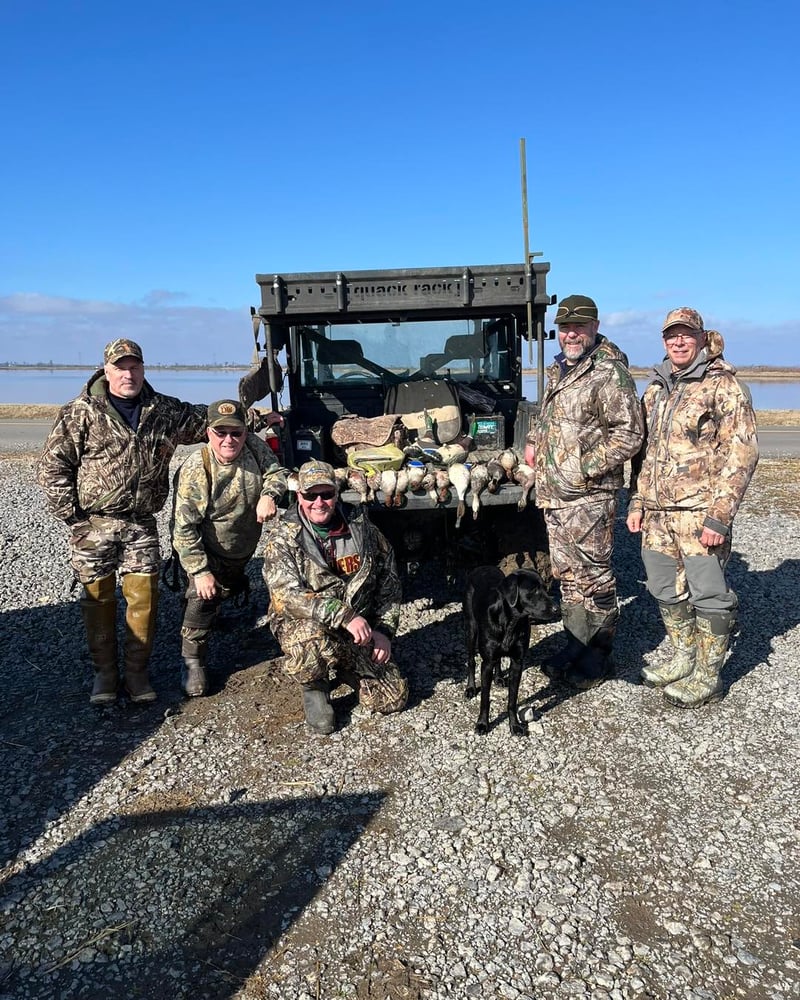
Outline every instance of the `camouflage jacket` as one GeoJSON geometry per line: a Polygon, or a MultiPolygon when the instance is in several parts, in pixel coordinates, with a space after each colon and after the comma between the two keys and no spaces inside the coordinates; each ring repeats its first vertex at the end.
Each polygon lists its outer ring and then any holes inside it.
{"type": "Polygon", "coordinates": [[[177,445],[195,443],[205,438],[207,408],[156,393],[146,380],[141,392],[141,414],[138,428],[135,432],[119,414],[107,398],[105,377],[102,370],[94,374],[77,398],[63,406],[46,441],[37,468],[37,479],[45,494],[49,508],[56,517],[68,523],[82,520],[92,513],[125,518],[152,515],[163,507],[169,491],[169,463],[177,445]]]}
{"type": "Polygon", "coordinates": [[[642,403],[647,425],[647,441],[632,465],[630,510],[661,509],[706,510],[706,526],[723,534],[728,532],[758,462],[758,448],[756,422],[748,391],[736,380],[734,367],[722,358],[723,340],[718,332],[709,330],[707,347],[687,371],[674,373],[668,360],[653,369],[653,378],[644,393],[642,403]]]}
{"type": "Polygon", "coordinates": [[[623,485],[623,466],[640,448],[644,432],[643,419],[635,385],[628,369],[626,356],[604,336],[598,336],[596,349],[576,365],[563,370],[558,360],[550,367],[538,425],[532,436],[535,447],[535,493],[537,506],[551,508],[570,506],[616,490],[623,485]]]}
{"type": "Polygon", "coordinates": [[[297,506],[291,507],[283,519],[267,532],[263,573],[270,596],[268,620],[271,625],[293,619],[311,619],[333,630],[342,627],[356,615],[366,618],[372,626],[393,639],[399,623],[401,588],[394,553],[387,540],[370,521],[363,510],[342,503],[341,508],[361,558],[360,569],[352,576],[344,580],[331,571],[318,547],[310,529],[303,524],[297,506]]]}
{"type": "Polygon", "coordinates": [[[279,465],[273,451],[255,433],[248,433],[244,447],[233,463],[225,464],[220,462],[210,447],[206,446],[191,454],[185,461],[176,475],[172,521],[171,525],[173,546],[185,571],[192,576],[212,570],[216,559],[245,563],[251,558],[260,540],[262,527],[256,517],[256,507],[261,496],[269,496],[278,501],[286,490],[286,470],[279,465]]]}

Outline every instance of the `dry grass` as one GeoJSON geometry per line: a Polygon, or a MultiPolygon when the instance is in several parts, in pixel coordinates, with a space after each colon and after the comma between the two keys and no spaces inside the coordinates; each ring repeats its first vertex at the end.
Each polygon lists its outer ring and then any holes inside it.
{"type": "Polygon", "coordinates": [[[0,419],[11,420],[54,420],[60,409],[60,405],[40,404],[0,404],[0,419]]]}
{"type": "MultiPolygon", "coordinates": [[[[60,408],[58,405],[38,404],[0,404],[0,420],[54,420],[60,408]]],[[[759,426],[764,427],[791,426],[800,426],[800,410],[758,410],[757,415],[759,426]]]]}
{"type": "Polygon", "coordinates": [[[778,511],[797,517],[800,513],[800,458],[796,457],[769,458],[761,458],[743,503],[743,509],[762,513],[770,511],[778,511]]]}

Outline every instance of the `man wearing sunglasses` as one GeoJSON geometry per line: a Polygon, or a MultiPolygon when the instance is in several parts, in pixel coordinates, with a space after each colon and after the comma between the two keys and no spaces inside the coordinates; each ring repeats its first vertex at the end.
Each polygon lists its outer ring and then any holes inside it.
{"type": "Polygon", "coordinates": [[[178,472],[174,500],[172,531],[173,547],[188,578],[184,615],[181,629],[183,666],[182,683],[187,697],[204,696],[208,684],[206,671],[210,630],[222,602],[246,589],[245,569],[261,538],[262,525],[273,518],[286,488],[286,470],[279,465],[273,451],[256,434],[247,431],[245,411],[238,401],[227,399],[212,403],[208,409],[208,444],[188,457],[178,472]]]}
{"type": "Polygon", "coordinates": [[[724,574],[731,550],[732,524],[758,460],[756,421],[748,391],[735,377],[735,368],[722,358],[723,338],[716,330],[705,330],[702,316],[694,308],[680,307],[667,314],[662,330],[666,359],[652,371],[652,381],[642,397],[648,436],[641,452],[632,463],[631,497],[627,521],[630,532],[642,532],[642,553],[649,591],[656,600],[675,654],[663,665],[643,668],[642,679],[646,685],[662,688],[665,699],[676,707],[693,708],[722,697],[720,674],[736,619],[737,596],[728,586],[724,574]]]}
{"type": "Polygon", "coordinates": [[[285,655],[284,668],[301,686],[306,725],[313,733],[332,734],[336,721],[329,697],[332,679],[357,689],[362,706],[384,714],[403,709],[408,698],[408,686],[392,656],[392,642],[398,625],[401,590],[394,554],[387,540],[370,521],[363,509],[338,502],[336,480],[330,464],[311,460],[299,469],[297,502],[267,535],[263,575],[270,594],[268,622],[285,655]]]}
{"type": "Polygon", "coordinates": [[[105,346],[103,368],[94,373],[78,397],[62,407],[45,444],[37,469],[38,482],[44,491],[49,508],[69,529],[70,559],[75,578],[84,586],[81,607],[95,677],[89,701],[98,707],[116,702],[120,680],[117,658],[116,613],[117,574],[127,606],[124,653],[124,688],[131,702],[152,703],[157,697],[149,681],[148,664],[155,633],[161,558],[155,514],[163,508],[169,492],[169,465],[177,444],[193,444],[205,438],[206,408],[157,393],[145,378],[142,348],[132,340],[120,337],[105,346]]]}

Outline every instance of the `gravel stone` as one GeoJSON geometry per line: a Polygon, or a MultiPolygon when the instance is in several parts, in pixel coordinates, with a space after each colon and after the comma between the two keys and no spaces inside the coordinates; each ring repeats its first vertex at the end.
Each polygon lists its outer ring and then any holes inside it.
{"type": "MultiPolygon", "coordinates": [[[[511,739],[504,716],[506,691],[493,687],[490,733],[474,735],[477,704],[463,699],[465,657],[460,614],[461,577],[450,587],[436,564],[407,582],[396,655],[413,688],[406,712],[376,718],[341,691],[334,700],[341,727],[327,740],[306,733],[297,689],[281,674],[278,648],[265,626],[259,552],[250,569],[253,608],[228,610],[211,646],[211,695],[186,701],[180,692],[179,597],[163,591],[151,675],[160,700],[152,706],[89,707],[91,670],[66,557],[66,532],[46,513],[29,456],[0,457],[2,703],[0,727],[0,998],[123,997],[187,1000],[465,998],[640,1000],[739,997],[760,1000],[797,996],[800,876],[796,862],[800,814],[795,779],[800,715],[796,654],[800,638],[800,511],[774,510],[756,478],[737,521],[730,575],[740,600],[741,630],[725,668],[725,699],[695,712],[678,711],[636,681],[643,662],[660,663],[670,655],[656,609],[645,591],[637,544],[620,523],[615,557],[622,608],[614,678],[597,689],[578,693],[547,682],[537,664],[560,646],[559,625],[536,628],[520,692],[521,713],[533,718],[528,739],[511,739]]],[[[168,515],[158,519],[165,546],[168,515]]]]}

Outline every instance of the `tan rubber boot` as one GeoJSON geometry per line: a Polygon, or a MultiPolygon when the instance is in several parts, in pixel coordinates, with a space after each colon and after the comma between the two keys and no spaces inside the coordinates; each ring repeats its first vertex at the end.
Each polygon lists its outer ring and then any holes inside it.
{"type": "Polygon", "coordinates": [[[708,616],[697,613],[696,619],[697,651],[695,669],[688,677],[671,684],[664,688],[664,697],[670,704],[683,708],[696,708],[721,698],[722,694],[721,670],[724,662],[735,620],[733,614],[727,613],[708,616]]]}
{"type": "Polygon", "coordinates": [[[696,626],[694,609],[687,600],[675,605],[659,603],[659,609],[669,638],[674,649],[674,656],[666,663],[657,667],[645,666],[640,673],[644,684],[651,687],[663,687],[687,677],[694,671],[696,658],[696,626]]]}
{"type": "Polygon", "coordinates": [[[133,703],[153,702],[158,697],[149,682],[148,663],[155,633],[158,598],[158,576],[154,574],[129,573],[122,576],[122,590],[127,603],[125,644],[124,653],[124,689],[133,703]]]}
{"type": "Polygon", "coordinates": [[[90,653],[93,663],[95,674],[90,700],[91,704],[100,706],[114,703],[117,698],[119,679],[117,660],[116,614],[116,579],[114,574],[84,585],[85,596],[80,603],[90,653]]]}

